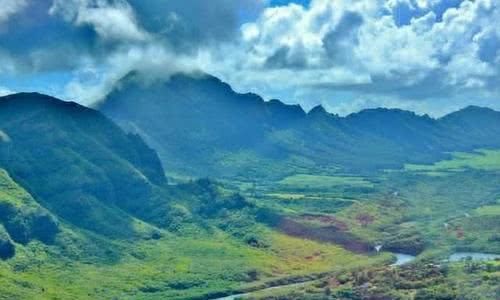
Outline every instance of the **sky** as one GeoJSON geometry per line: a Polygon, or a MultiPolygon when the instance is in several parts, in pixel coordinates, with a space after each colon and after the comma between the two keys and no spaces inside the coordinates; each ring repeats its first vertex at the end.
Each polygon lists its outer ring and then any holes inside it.
{"type": "Polygon", "coordinates": [[[87,105],[99,100],[116,87],[118,80],[133,71],[151,80],[167,80],[176,73],[204,72],[218,77],[232,85],[237,92],[255,92],[266,99],[279,99],[286,103],[301,105],[307,110],[321,103],[329,112],[345,115],[365,108],[384,107],[405,109],[438,117],[469,105],[485,106],[500,110],[500,1],[490,0],[201,0],[0,0],[0,95],[25,91],[37,91],[87,105]]]}

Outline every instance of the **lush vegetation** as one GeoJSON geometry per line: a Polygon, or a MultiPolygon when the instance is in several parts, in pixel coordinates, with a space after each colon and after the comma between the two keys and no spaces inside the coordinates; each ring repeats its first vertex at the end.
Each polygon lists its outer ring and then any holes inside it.
{"type": "MultiPolygon", "coordinates": [[[[154,116],[174,123],[172,127],[142,123],[141,136],[129,134],[97,111],[37,94],[19,94],[0,99],[0,299],[213,299],[232,294],[245,294],[246,298],[269,299],[485,299],[499,298],[499,262],[447,262],[449,255],[456,252],[475,252],[500,254],[500,170],[497,149],[467,151],[474,137],[474,147],[494,146],[497,140],[490,136],[498,131],[497,113],[472,107],[438,120],[399,111],[373,110],[339,119],[318,108],[307,114],[296,107],[288,107],[276,101],[264,104],[257,96],[236,94],[213,78],[200,81],[179,77],[165,87],[193,102],[185,111],[172,111],[171,120],[163,115],[163,108],[154,116]],[[207,119],[184,115],[202,107],[206,100],[199,95],[200,89],[215,90],[226,106],[222,115],[217,104],[211,112],[197,111],[207,119]],[[393,253],[412,254],[417,260],[405,266],[390,266],[396,259],[393,253]],[[423,127],[429,135],[415,137],[414,141],[400,141],[405,135],[420,132],[423,127]],[[404,123],[394,132],[384,125],[389,119],[404,123]],[[164,165],[172,167],[165,176],[159,156],[146,143],[158,148],[164,165]],[[194,169],[211,174],[218,179],[194,179],[201,173],[189,171],[194,169]],[[231,103],[236,96],[247,100],[243,108],[231,103]],[[488,129],[480,135],[471,120],[488,129]],[[178,125],[192,117],[180,133],[178,125]],[[449,140],[442,137],[443,132],[454,133],[449,140]],[[178,134],[184,134],[186,140],[178,143],[178,134]],[[209,121],[214,127],[200,130],[209,121]],[[250,112],[231,116],[235,110],[250,112]],[[227,131],[227,122],[233,123],[234,129],[227,131]],[[335,138],[325,133],[335,129],[335,138]],[[401,147],[393,149],[395,139],[401,147]],[[167,149],[163,143],[172,139],[167,149]],[[466,131],[457,122],[468,126],[466,131]]],[[[149,107],[134,111],[142,117],[151,117],[149,107]]],[[[127,128],[126,115],[112,115],[127,128]]],[[[151,95],[137,101],[144,104],[151,95]]]]}
{"type": "Polygon", "coordinates": [[[361,177],[343,176],[327,176],[304,174],[297,174],[292,176],[289,176],[278,182],[278,184],[295,190],[300,189],[329,189],[333,187],[341,186],[354,187],[365,187],[369,188],[374,186],[368,181],[367,181],[361,177]]]}
{"type": "Polygon", "coordinates": [[[500,294],[500,262],[474,262],[470,260],[458,263],[443,263],[439,264],[425,263],[419,263],[397,268],[392,267],[374,268],[368,268],[340,273],[301,286],[253,294],[245,299],[289,300],[350,299],[362,300],[367,299],[422,300],[461,299],[475,299],[482,300],[497,299],[500,294]]]}
{"type": "Polygon", "coordinates": [[[432,174],[440,174],[437,172],[446,172],[461,171],[465,169],[494,170],[500,170],[500,151],[496,150],[480,150],[470,153],[453,153],[453,159],[441,161],[431,165],[412,165],[410,164],[405,166],[405,170],[425,172],[432,174]]]}
{"type": "MultiPolygon", "coordinates": [[[[260,185],[261,192],[250,190],[257,196],[258,202],[268,205],[304,226],[314,228],[315,232],[322,232],[323,228],[348,237],[350,243],[355,240],[372,246],[381,245],[383,251],[387,251],[417,255],[416,263],[400,267],[379,267],[355,269],[324,277],[304,285],[292,286],[249,294],[247,299],[497,299],[500,294],[498,287],[500,282],[498,262],[478,262],[470,260],[465,262],[448,262],[447,258],[452,253],[459,252],[500,253],[499,231],[500,227],[500,191],[497,186],[500,181],[499,169],[494,167],[496,151],[478,151],[477,153],[456,155],[453,159],[436,163],[433,167],[438,165],[441,177],[428,172],[431,167],[415,166],[405,171],[386,172],[366,179],[377,184],[369,191],[354,183],[349,190],[342,186],[318,189],[314,184],[308,189],[298,183],[294,192],[290,187],[279,193],[280,185],[260,185]],[[492,163],[483,163],[486,159],[492,163]]],[[[328,238],[310,234],[309,238],[324,240],[328,238]]],[[[335,240],[346,247],[352,246],[344,240],[335,240]]],[[[301,234],[284,228],[290,234],[301,234]]]]}
{"type": "Polygon", "coordinates": [[[206,75],[195,76],[177,75],[168,81],[144,82],[138,74],[133,73],[124,77],[114,90],[97,107],[101,112],[117,121],[124,129],[141,134],[149,144],[157,150],[166,169],[183,175],[207,177],[265,178],[276,180],[290,175],[303,174],[322,175],[323,171],[340,170],[367,173],[375,170],[400,168],[409,163],[431,163],[450,157],[449,152],[470,151],[480,148],[499,148],[500,113],[486,108],[469,107],[439,119],[435,119],[400,110],[376,109],[366,110],[343,118],[327,113],[320,105],[307,113],[298,106],[285,104],[277,100],[266,102],[256,94],[239,94],[217,78],[206,75]]]}

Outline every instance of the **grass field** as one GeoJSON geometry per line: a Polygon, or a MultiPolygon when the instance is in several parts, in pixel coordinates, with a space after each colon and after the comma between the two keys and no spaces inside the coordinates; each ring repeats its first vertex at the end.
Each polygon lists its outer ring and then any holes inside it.
{"type": "Polygon", "coordinates": [[[18,246],[19,251],[14,259],[0,263],[0,281],[2,293],[0,299],[12,299],[19,297],[26,299],[94,299],[99,298],[114,299],[186,299],[216,292],[235,290],[257,286],[273,280],[297,277],[373,263],[379,258],[372,258],[355,255],[337,246],[294,238],[271,231],[266,231],[265,235],[270,244],[265,248],[253,248],[221,232],[193,234],[182,238],[169,234],[160,240],[140,241],[117,241],[108,249],[123,249],[118,258],[107,262],[94,261],[91,257],[78,260],[62,259],[57,247],[47,246],[34,242],[26,246],[18,246]]]}
{"type": "MultiPolygon", "coordinates": [[[[0,299],[102,299],[188,299],[216,293],[239,292],[268,286],[272,282],[288,283],[297,280],[311,280],[313,274],[347,272],[346,285],[339,284],[337,278],[326,285],[319,279],[301,287],[267,292],[261,296],[278,295],[288,299],[307,299],[308,295],[343,290],[350,291],[356,286],[356,269],[371,270],[374,282],[383,286],[393,273],[377,271],[390,263],[391,257],[389,253],[374,256],[373,245],[384,244],[383,250],[420,255],[418,259],[434,262],[439,261],[453,251],[474,251],[500,254],[500,191],[498,187],[500,172],[492,166],[497,152],[486,152],[456,156],[453,160],[400,172],[375,174],[371,177],[296,174],[277,181],[235,182],[224,182],[224,191],[239,191],[253,202],[255,211],[266,210],[302,226],[306,231],[351,238],[369,246],[370,253],[358,254],[351,252],[345,240],[319,235],[307,239],[298,232],[284,230],[278,225],[256,222],[251,215],[253,211],[229,212],[222,217],[204,220],[204,226],[188,226],[177,233],[161,230],[162,236],[156,240],[144,236],[153,228],[134,218],[136,237],[110,239],[73,227],[61,220],[62,231],[53,245],[45,245],[35,240],[25,245],[16,244],[16,257],[0,262],[0,299]],[[443,172],[446,176],[427,176],[426,172],[443,172]],[[256,241],[249,243],[249,235],[256,241]],[[296,292],[297,298],[289,297],[296,292]]],[[[37,204],[29,194],[15,186],[7,176],[0,176],[2,186],[0,199],[18,207],[37,204]]],[[[495,273],[464,274],[463,265],[451,265],[449,274],[439,275],[440,284],[422,283],[425,289],[449,289],[447,284],[481,278],[478,274],[495,278],[495,273]]],[[[488,278],[477,287],[468,286],[468,294],[492,293],[491,282],[488,278]]],[[[420,274],[426,266],[411,271],[420,274]]],[[[394,289],[395,294],[407,291],[394,289]]]]}
{"type": "Polygon", "coordinates": [[[438,162],[432,165],[416,165],[408,164],[405,166],[405,170],[410,171],[429,172],[450,171],[461,171],[465,169],[472,169],[488,171],[500,170],[500,150],[479,150],[473,153],[454,153],[452,159],[438,162]]]}
{"type": "Polygon", "coordinates": [[[481,216],[500,216],[500,205],[489,205],[487,206],[483,206],[476,209],[476,213],[481,216]]]}
{"type": "Polygon", "coordinates": [[[358,187],[369,188],[374,187],[372,183],[361,177],[347,176],[328,176],[320,175],[302,174],[298,174],[287,177],[282,180],[278,182],[278,184],[287,188],[300,189],[328,189],[341,186],[348,187],[358,187]]]}

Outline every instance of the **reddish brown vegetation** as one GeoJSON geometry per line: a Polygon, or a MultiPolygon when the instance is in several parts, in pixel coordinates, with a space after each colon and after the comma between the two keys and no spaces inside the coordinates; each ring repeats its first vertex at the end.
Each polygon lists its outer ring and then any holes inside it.
{"type": "Polygon", "coordinates": [[[358,214],[356,217],[356,219],[360,225],[364,227],[368,226],[368,225],[373,223],[375,219],[374,217],[368,214],[358,214]]]}
{"type": "Polygon", "coordinates": [[[371,251],[371,246],[365,242],[361,241],[348,232],[339,230],[334,226],[317,227],[309,226],[287,218],[283,218],[279,223],[277,227],[278,229],[288,235],[316,241],[335,243],[342,246],[348,250],[358,253],[366,253],[371,251]]]}
{"type": "Polygon", "coordinates": [[[344,222],[337,219],[336,217],[327,215],[304,215],[303,218],[304,220],[309,221],[317,222],[325,224],[334,226],[338,231],[348,231],[349,229],[348,225],[344,222]]]}

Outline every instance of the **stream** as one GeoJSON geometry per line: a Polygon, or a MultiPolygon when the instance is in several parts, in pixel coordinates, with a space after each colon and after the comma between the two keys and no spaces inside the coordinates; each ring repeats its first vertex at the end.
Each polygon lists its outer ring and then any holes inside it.
{"type": "Polygon", "coordinates": [[[401,266],[411,262],[416,259],[416,256],[406,254],[398,253],[392,253],[396,258],[397,259],[395,263],[391,264],[391,266],[401,266]]]}
{"type": "MultiPolygon", "coordinates": [[[[252,292],[237,294],[220,298],[214,299],[215,300],[237,300],[243,297],[249,296],[255,293],[259,292],[263,292],[282,289],[303,286],[311,282],[316,280],[312,280],[313,281],[308,281],[299,283],[290,284],[278,286],[266,288],[252,292]]],[[[394,266],[400,266],[408,263],[412,261],[416,258],[415,256],[399,253],[392,253],[396,258],[396,262],[391,265],[394,266]]]]}

